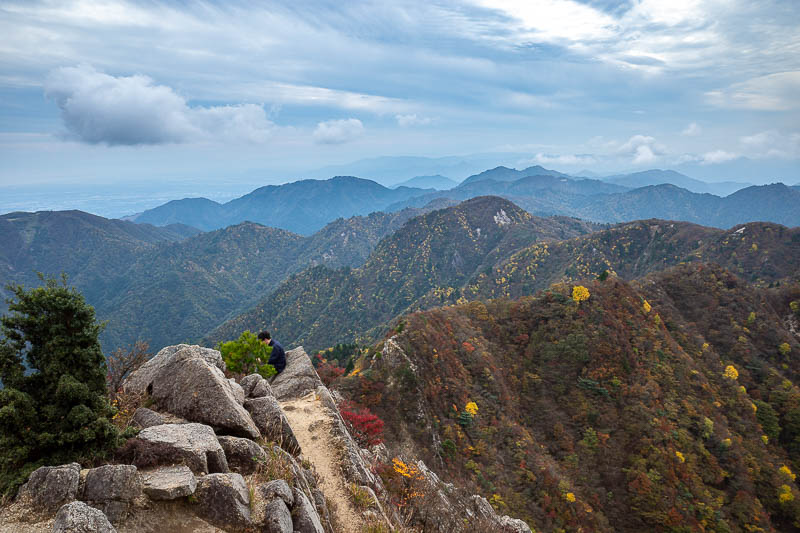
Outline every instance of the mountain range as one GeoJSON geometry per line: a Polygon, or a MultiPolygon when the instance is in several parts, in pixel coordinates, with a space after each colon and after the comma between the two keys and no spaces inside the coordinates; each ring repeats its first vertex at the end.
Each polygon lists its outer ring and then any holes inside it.
{"type": "Polygon", "coordinates": [[[203,198],[176,200],[129,218],[134,221],[161,225],[181,223],[208,231],[247,221],[309,235],[337,218],[364,215],[374,211],[393,211],[409,207],[424,207],[432,201],[458,202],[484,195],[500,195],[538,216],[563,215],[599,222],[614,223],[655,217],[663,219],[686,221],[723,228],[751,221],[769,221],[791,226],[800,224],[800,191],[782,184],[744,187],[726,196],[694,191],[708,190],[729,192],[744,184],[729,183],[707,184],[672,171],[653,170],[634,174],[599,179],[575,177],[536,166],[521,170],[500,166],[468,177],[457,186],[449,187],[450,182],[434,176],[420,176],[407,183],[431,187],[426,189],[402,186],[391,189],[369,180],[352,177],[338,177],[326,180],[304,180],[277,186],[266,186],[223,204],[203,198]]]}

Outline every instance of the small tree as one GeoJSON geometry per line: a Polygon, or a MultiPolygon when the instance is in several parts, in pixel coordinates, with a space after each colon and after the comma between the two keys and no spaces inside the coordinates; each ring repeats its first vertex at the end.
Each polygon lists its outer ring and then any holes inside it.
{"type": "Polygon", "coordinates": [[[277,373],[275,368],[268,363],[273,348],[266,345],[254,334],[247,330],[240,335],[239,339],[219,344],[218,348],[228,369],[232,372],[244,374],[258,373],[265,378],[269,378],[277,373]]]}
{"type": "Polygon", "coordinates": [[[0,391],[0,492],[11,493],[34,469],[44,465],[61,464],[102,454],[112,449],[119,441],[119,432],[110,421],[113,411],[106,395],[106,364],[98,339],[102,326],[96,322],[94,310],[74,288],[68,287],[64,275],[60,281],[40,275],[43,286],[28,291],[16,284],[8,287],[13,296],[8,301],[10,315],[0,318],[3,338],[0,342],[0,377],[5,388],[0,391]]]}
{"type": "Polygon", "coordinates": [[[590,296],[590,292],[586,287],[579,285],[573,287],[572,294],[572,298],[578,305],[582,301],[588,300],[590,296]]]}

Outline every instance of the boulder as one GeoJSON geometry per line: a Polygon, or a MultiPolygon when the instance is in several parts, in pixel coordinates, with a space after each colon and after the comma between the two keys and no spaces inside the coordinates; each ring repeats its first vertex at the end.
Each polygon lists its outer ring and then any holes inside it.
{"type": "Polygon", "coordinates": [[[292,490],[286,481],[281,479],[276,479],[263,484],[259,485],[257,490],[260,496],[263,500],[270,501],[276,498],[279,498],[283,500],[288,508],[292,508],[294,505],[294,495],[292,490]]]}
{"type": "Polygon", "coordinates": [[[116,529],[111,524],[101,510],[95,509],[80,501],[76,501],[62,506],[56,515],[53,527],[53,533],[116,533],[116,529]]]}
{"type": "Polygon", "coordinates": [[[138,475],[136,466],[130,465],[106,465],[88,470],[86,475],[82,499],[88,501],[103,501],[107,500],[132,501],[141,494],[142,488],[141,480],[138,475]]]}
{"type": "Polygon", "coordinates": [[[78,462],[59,466],[40,467],[31,474],[28,480],[20,489],[18,495],[19,499],[30,503],[34,508],[54,512],[66,503],[72,502],[77,498],[79,489],[81,468],[78,462]]]}
{"type": "Polygon", "coordinates": [[[243,388],[233,378],[229,378],[228,381],[231,387],[231,389],[237,402],[241,405],[244,403],[245,398],[245,394],[243,388]]]}
{"type": "Polygon", "coordinates": [[[241,383],[246,396],[246,398],[257,398],[267,396],[275,396],[270,386],[268,381],[258,374],[254,373],[242,378],[241,383]]]}
{"type": "Polygon", "coordinates": [[[243,399],[243,392],[239,386],[234,387],[219,368],[209,363],[203,356],[202,348],[192,346],[183,348],[177,352],[153,374],[150,385],[151,397],[158,407],[170,413],[184,417],[193,422],[200,422],[211,426],[222,432],[255,439],[261,436],[257,428],[247,412],[237,400],[237,395],[243,399]]]}
{"type": "Polygon", "coordinates": [[[250,509],[250,500],[249,491],[242,476],[236,473],[227,474],[209,474],[198,479],[195,495],[198,501],[197,514],[217,526],[224,528],[228,527],[239,528],[251,526],[250,509]]]}
{"type": "Polygon", "coordinates": [[[226,368],[225,364],[219,351],[198,346],[192,346],[184,344],[180,344],[166,347],[161,350],[152,358],[131,374],[125,381],[123,386],[126,391],[143,395],[148,392],[154,378],[165,366],[169,364],[177,353],[185,349],[191,349],[197,356],[202,358],[211,365],[216,367],[224,372],[226,368]]]}
{"type": "Polygon", "coordinates": [[[229,468],[238,472],[243,475],[248,475],[254,472],[259,462],[263,463],[267,461],[267,454],[263,448],[255,442],[249,439],[229,436],[219,436],[218,439],[225,453],[229,468]]]}
{"type": "Polygon", "coordinates": [[[325,533],[318,514],[312,503],[308,499],[302,491],[295,489],[294,493],[295,503],[292,513],[294,528],[298,533],[325,533]]]}
{"type": "Polygon", "coordinates": [[[286,352],[287,363],[285,369],[272,380],[271,387],[274,394],[279,400],[295,399],[304,396],[307,392],[316,390],[322,383],[312,364],[311,360],[302,347],[299,347],[286,352]]]}
{"type": "Polygon", "coordinates": [[[212,428],[206,425],[194,423],[187,423],[178,425],[168,424],[146,428],[139,433],[135,439],[131,439],[135,452],[134,462],[139,466],[150,466],[154,464],[168,464],[183,462],[195,473],[220,472],[224,473],[229,471],[224,452],[212,428]]]}
{"type": "Polygon", "coordinates": [[[291,514],[285,502],[280,498],[275,498],[267,503],[262,524],[262,530],[267,533],[293,533],[294,528],[291,514]]]}
{"type": "Polygon", "coordinates": [[[195,492],[197,483],[194,475],[188,467],[184,465],[167,466],[140,472],[143,484],[143,490],[146,495],[154,500],[171,500],[191,495],[195,492]]]}
{"type": "Polygon", "coordinates": [[[532,533],[531,528],[522,520],[512,518],[506,515],[504,515],[499,518],[499,522],[503,532],[506,533],[532,533]]]}
{"type": "Polygon", "coordinates": [[[244,406],[249,413],[262,435],[267,439],[278,443],[284,449],[295,455],[300,453],[300,447],[288,421],[281,408],[276,398],[267,396],[266,397],[256,398],[246,400],[244,406]]]}
{"type": "Polygon", "coordinates": [[[136,409],[132,418],[133,422],[143,429],[149,427],[167,423],[163,416],[156,412],[144,407],[141,407],[136,409]]]}

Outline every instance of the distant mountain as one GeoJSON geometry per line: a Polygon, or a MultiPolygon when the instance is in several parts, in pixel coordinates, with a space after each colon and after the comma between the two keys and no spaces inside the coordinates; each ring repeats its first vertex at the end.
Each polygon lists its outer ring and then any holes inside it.
{"type": "Polygon", "coordinates": [[[525,177],[534,176],[570,177],[569,175],[552,170],[536,165],[522,170],[518,170],[501,166],[470,176],[463,181],[460,185],[466,185],[475,182],[486,180],[491,180],[500,182],[507,181],[515,181],[525,177]]]}
{"type": "Polygon", "coordinates": [[[390,189],[373,181],[347,176],[338,176],[327,180],[303,180],[282,185],[261,187],[248,194],[223,204],[202,198],[176,200],[142,213],[135,218],[135,222],[162,225],[177,222],[182,222],[208,231],[247,221],[282,229],[308,236],[337,218],[363,215],[382,210],[390,204],[425,193],[424,189],[401,187],[390,189]]]}
{"type": "Polygon", "coordinates": [[[663,532],[684,530],[745,531],[748,523],[770,532],[795,530],[800,508],[786,504],[795,501],[794,473],[800,454],[800,387],[800,344],[789,302],[800,298],[798,284],[771,290],[754,288],[719,266],[701,263],[678,266],[631,284],[612,276],[605,281],[583,280],[590,296],[579,304],[571,299],[571,284],[555,285],[533,297],[470,302],[402,316],[393,332],[354,361],[355,371],[331,384],[347,399],[366,405],[383,420],[389,455],[417,456],[436,468],[443,481],[467,487],[526,521],[534,531],[663,532]],[[782,355],[776,347],[783,342],[790,355],[782,355]]]}
{"type": "Polygon", "coordinates": [[[544,219],[533,217],[509,201],[496,197],[480,197],[414,219],[379,243],[365,264],[357,269],[332,269],[320,267],[308,269],[288,279],[270,296],[262,300],[256,308],[224,324],[212,332],[207,339],[212,342],[238,335],[237,331],[268,327],[275,329],[289,345],[299,343],[316,348],[361,337],[369,330],[414,307],[418,299],[433,290],[447,296],[477,274],[513,252],[534,242],[567,238],[591,231],[591,226],[572,219],[544,219]]]}
{"type": "Polygon", "coordinates": [[[719,196],[726,196],[736,191],[752,185],[748,183],[728,182],[721,182],[709,183],[691,178],[683,174],[670,170],[655,169],[629,174],[608,176],[600,179],[630,188],[639,188],[652,185],[671,184],[696,193],[710,193],[719,196]]]}
{"type": "Polygon", "coordinates": [[[282,230],[246,223],[207,233],[181,226],[158,227],[108,219],[80,212],[14,213],[0,217],[0,288],[11,282],[37,285],[36,270],[54,276],[63,271],[96,309],[100,319],[110,321],[101,338],[106,353],[140,339],[150,342],[154,348],[185,341],[194,341],[227,318],[253,306],[290,274],[314,265],[357,267],[362,264],[379,241],[415,216],[431,210],[422,209],[335,220],[311,237],[304,237],[282,230]],[[183,239],[188,232],[196,236],[183,239]]]}
{"type": "Polygon", "coordinates": [[[409,180],[399,183],[395,187],[405,186],[408,187],[425,189],[448,190],[458,185],[458,182],[444,176],[436,174],[438,175],[424,176],[417,176],[409,180]]]}

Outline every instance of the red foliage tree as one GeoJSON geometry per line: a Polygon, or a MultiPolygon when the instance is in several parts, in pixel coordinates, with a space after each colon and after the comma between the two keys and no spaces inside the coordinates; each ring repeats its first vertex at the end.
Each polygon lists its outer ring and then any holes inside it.
{"type": "Polygon", "coordinates": [[[384,421],[370,411],[368,408],[359,406],[352,402],[344,402],[340,407],[340,412],[354,439],[363,447],[379,444],[382,442],[382,434],[384,425],[384,421]]]}

